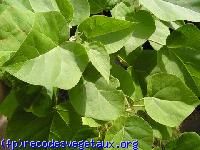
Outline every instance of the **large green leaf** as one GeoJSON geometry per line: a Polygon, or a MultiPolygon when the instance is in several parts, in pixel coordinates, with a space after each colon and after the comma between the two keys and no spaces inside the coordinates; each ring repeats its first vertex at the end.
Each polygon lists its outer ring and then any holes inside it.
{"type": "Polygon", "coordinates": [[[24,57],[24,58],[28,60],[24,60],[20,57],[26,56],[25,55],[26,53],[22,53],[25,54],[23,55],[16,55],[20,53],[17,53],[9,63],[11,63],[5,67],[6,71],[7,71],[12,74],[16,77],[26,82],[36,85],[41,85],[47,87],[47,88],[56,87],[63,89],[69,89],[75,86],[79,81],[86,66],[87,66],[88,60],[87,54],[85,48],[80,44],[72,42],[67,42],[54,48],[48,52],[44,54],[36,53],[38,54],[32,53],[27,53],[30,57],[34,57],[34,55],[38,55],[38,56],[32,59],[28,58],[29,57],[24,57]],[[24,61],[20,62],[15,62],[20,60],[24,61]],[[11,62],[14,61],[15,63],[11,62]]]}
{"type": "Polygon", "coordinates": [[[113,120],[115,119],[124,113],[125,109],[125,99],[123,94],[121,91],[117,91],[114,87],[110,85],[102,78],[101,78],[94,82],[83,80],[74,88],[69,92],[71,102],[76,111],[80,114],[84,116],[89,117],[100,120],[113,120]]]}
{"type": "Polygon", "coordinates": [[[111,66],[110,65],[110,59],[109,55],[106,50],[104,46],[100,43],[94,42],[93,43],[87,44],[86,45],[87,52],[89,59],[93,65],[108,82],[109,82],[110,74],[110,70],[111,66]]]}
{"type": "Polygon", "coordinates": [[[104,44],[109,54],[117,51],[122,48],[126,41],[127,41],[127,37],[130,35],[133,30],[133,28],[134,24],[128,21],[120,20],[103,16],[92,16],[84,21],[82,24],[80,24],[78,28],[80,32],[83,32],[86,37],[93,40],[101,42],[104,44]]]}
{"type": "Polygon", "coordinates": [[[158,54],[158,62],[160,66],[162,71],[178,76],[183,81],[195,92],[197,96],[200,96],[200,56],[200,44],[199,46],[200,40],[200,30],[194,26],[192,25],[186,25],[178,29],[169,36],[167,40],[167,46],[163,48],[162,49],[158,54]]]}
{"type": "Polygon", "coordinates": [[[193,111],[199,104],[199,100],[188,87],[186,87],[182,81],[180,79],[173,75],[161,73],[159,74],[152,75],[148,81],[148,97],[145,97],[144,100],[145,108],[149,116],[157,122],[164,125],[171,127],[179,126],[184,119],[190,115],[193,111]]]}
{"type": "MultiPolygon", "coordinates": [[[[3,57],[5,52],[16,52],[8,62],[4,65],[4,69],[13,75],[22,80],[29,83],[36,85],[41,85],[49,88],[54,87],[58,87],[63,89],[67,89],[71,88],[77,84],[85,67],[86,67],[88,61],[86,52],[84,48],[80,44],[72,43],[62,43],[67,40],[69,36],[69,28],[66,20],[60,12],[53,11],[49,11],[37,13],[17,8],[22,5],[25,6],[24,1],[16,2],[18,1],[12,1],[17,3],[15,9],[15,5],[7,7],[1,14],[0,19],[2,20],[1,37],[4,39],[0,47],[9,47],[1,49],[3,57]],[[13,45],[12,42],[14,42],[14,46],[10,48],[9,45],[13,45]],[[23,20],[22,22],[19,20],[23,20]],[[71,76],[69,75],[74,74],[71,76]]],[[[41,1],[41,6],[44,2],[44,4],[51,1],[41,1]]],[[[39,6],[34,2],[37,6],[37,10],[39,6]]]]}
{"type": "Polygon", "coordinates": [[[190,0],[189,2],[183,3],[183,0],[182,1],[182,3],[176,0],[139,0],[141,4],[149,10],[157,17],[162,20],[167,21],[186,20],[196,22],[200,22],[200,13],[197,9],[199,10],[200,7],[198,3],[199,2],[195,3],[196,0],[190,0]]]}
{"type": "MultiPolygon", "coordinates": [[[[138,141],[138,146],[139,150],[151,150],[152,145],[153,141],[153,133],[152,129],[148,123],[146,122],[141,118],[137,116],[133,116],[129,117],[121,117],[116,120],[115,120],[113,125],[106,134],[105,141],[111,141],[115,142],[115,145],[112,145],[117,147],[117,143],[118,144],[123,141],[130,141],[132,142],[136,140],[138,141]]],[[[133,149],[133,145],[130,144],[128,148],[128,150],[132,150],[133,149]]]]}
{"type": "Polygon", "coordinates": [[[3,63],[9,58],[10,54],[18,51],[19,55],[30,58],[29,53],[36,55],[39,53],[44,53],[55,47],[59,44],[63,42],[68,38],[69,34],[68,24],[63,16],[58,12],[53,11],[51,12],[34,13],[30,11],[21,9],[15,5],[8,6],[0,5],[0,7],[7,7],[1,12],[0,17],[1,22],[0,27],[0,35],[1,39],[0,48],[0,57],[5,58],[0,62],[3,63]]]}
{"type": "Polygon", "coordinates": [[[192,150],[200,150],[200,144],[199,146],[200,140],[200,136],[198,134],[194,133],[183,133],[180,137],[176,139],[171,141],[166,145],[165,149],[168,150],[189,150],[187,149],[192,150]]]}

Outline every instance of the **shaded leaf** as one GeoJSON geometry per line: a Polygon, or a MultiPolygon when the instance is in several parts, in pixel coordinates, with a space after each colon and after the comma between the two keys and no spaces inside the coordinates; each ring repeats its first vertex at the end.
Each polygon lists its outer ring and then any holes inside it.
{"type": "MultiPolygon", "coordinates": [[[[147,122],[146,122],[141,118],[137,116],[131,116],[129,117],[121,117],[116,120],[115,121],[113,125],[106,134],[105,141],[113,141],[116,143],[114,144],[119,143],[122,141],[130,141],[132,142],[136,140],[138,141],[138,146],[139,150],[151,150],[152,145],[153,141],[153,132],[151,128],[147,122]]],[[[130,144],[128,148],[128,149],[132,150],[133,149],[133,145],[130,144]]]]}
{"type": "Polygon", "coordinates": [[[200,138],[198,134],[194,133],[183,133],[180,137],[176,139],[171,141],[167,144],[165,149],[168,150],[189,150],[187,149],[194,150],[200,150],[199,142],[200,144],[200,138]]]}
{"type": "Polygon", "coordinates": [[[129,72],[121,67],[114,64],[112,67],[111,72],[113,76],[117,78],[120,82],[120,88],[124,93],[125,94],[130,97],[132,98],[134,96],[135,86],[134,88],[134,83],[133,79],[131,75],[131,69],[130,67],[130,72],[129,72]]]}
{"type": "Polygon", "coordinates": [[[18,139],[24,140],[28,140],[26,139],[33,140],[47,140],[47,138],[49,134],[50,126],[49,126],[51,123],[51,116],[49,117],[50,116],[43,118],[39,118],[35,116],[31,113],[28,113],[21,110],[17,110],[13,115],[9,121],[8,123],[7,130],[7,138],[14,140],[20,140],[18,139]]]}

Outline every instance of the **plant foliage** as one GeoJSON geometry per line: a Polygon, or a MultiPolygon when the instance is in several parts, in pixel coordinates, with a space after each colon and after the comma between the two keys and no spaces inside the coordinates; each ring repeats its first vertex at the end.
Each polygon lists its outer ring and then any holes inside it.
{"type": "Polygon", "coordinates": [[[0,113],[8,117],[8,124],[5,137],[14,140],[49,140],[53,139],[63,141],[92,139],[118,142],[127,140],[132,141],[138,139],[140,150],[162,149],[171,150],[200,149],[200,137],[195,133],[181,133],[179,129],[182,123],[195,109],[199,105],[200,89],[200,30],[194,24],[200,21],[200,5],[198,0],[183,1],[167,0],[1,0],[0,5],[0,81],[9,87],[9,93],[0,106],[0,113]]]}

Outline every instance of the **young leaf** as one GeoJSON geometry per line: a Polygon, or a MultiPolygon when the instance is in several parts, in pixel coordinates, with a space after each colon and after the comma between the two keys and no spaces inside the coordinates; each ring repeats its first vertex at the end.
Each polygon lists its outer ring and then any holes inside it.
{"type": "Polygon", "coordinates": [[[195,2],[195,0],[191,0],[190,2],[183,5],[180,5],[180,2],[178,2],[175,0],[139,0],[141,4],[149,10],[157,17],[162,20],[167,21],[185,20],[196,22],[200,22],[200,12],[195,11],[197,10],[196,8],[194,9],[193,5],[199,8],[200,8],[200,7],[192,3],[193,2],[195,2]]]}
{"type": "Polygon", "coordinates": [[[161,73],[160,74],[156,74],[151,76],[147,83],[148,87],[148,97],[145,97],[144,100],[145,108],[149,116],[157,122],[164,125],[171,127],[175,127],[180,125],[182,121],[192,113],[195,108],[196,107],[200,104],[199,100],[188,87],[186,87],[182,81],[180,79],[173,75],[161,73]]]}
{"type": "MultiPolygon", "coordinates": [[[[120,143],[122,141],[130,141],[132,142],[136,140],[138,141],[138,148],[141,150],[151,150],[152,145],[153,141],[153,133],[152,129],[147,122],[146,122],[141,118],[137,116],[131,116],[129,117],[121,117],[116,120],[115,120],[113,125],[106,134],[105,141],[114,141],[116,147],[116,143],[120,143]]],[[[128,148],[128,150],[132,150],[133,149],[133,145],[130,144],[128,148]]]]}

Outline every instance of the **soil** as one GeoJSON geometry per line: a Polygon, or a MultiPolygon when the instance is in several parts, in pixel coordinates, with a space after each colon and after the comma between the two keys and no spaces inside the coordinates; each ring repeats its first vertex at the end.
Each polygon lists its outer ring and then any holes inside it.
{"type": "Polygon", "coordinates": [[[198,107],[190,116],[186,118],[182,124],[181,123],[180,130],[182,132],[195,132],[200,135],[200,111],[198,107]]]}

